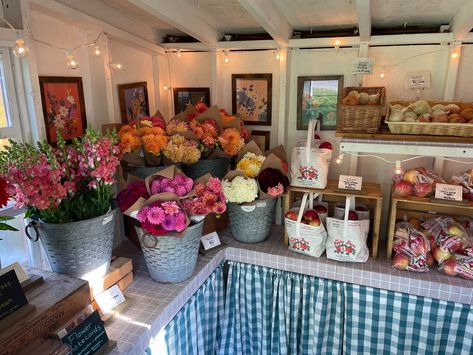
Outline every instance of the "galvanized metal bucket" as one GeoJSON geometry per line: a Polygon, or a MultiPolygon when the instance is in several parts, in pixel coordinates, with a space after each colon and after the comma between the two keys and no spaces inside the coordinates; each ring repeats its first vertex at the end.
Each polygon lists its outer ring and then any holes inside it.
{"type": "Polygon", "coordinates": [[[185,235],[181,238],[176,237],[158,236],[148,233],[138,226],[135,227],[139,238],[147,267],[152,279],[158,282],[179,283],[189,278],[194,272],[196,267],[199,248],[204,223],[203,219],[202,221],[187,228],[185,235]]]}
{"type": "Polygon", "coordinates": [[[232,203],[227,203],[227,211],[233,238],[241,242],[248,243],[256,243],[264,241],[268,236],[270,232],[272,224],[274,223],[276,199],[267,199],[265,200],[257,200],[250,204],[240,205],[232,203]]]}
{"type": "Polygon", "coordinates": [[[101,216],[87,220],[60,224],[45,223],[40,221],[34,220],[30,221],[25,230],[27,237],[34,242],[40,239],[48,259],[53,271],[59,273],[68,275],[74,277],[89,280],[105,275],[109,270],[112,254],[116,214],[116,210],[110,210],[109,212],[101,216]]]}
{"type": "Polygon", "coordinates": [[[221,179],[225,176],[228,171],[230,164],[230,158],[222,157],[221,158],[207,159],[202,159],[191,165],[183,164],[182,167],[182,171],[189,177],[195,180],[208,173],[210,173],[213,177],[217,177],[221,179]]]}

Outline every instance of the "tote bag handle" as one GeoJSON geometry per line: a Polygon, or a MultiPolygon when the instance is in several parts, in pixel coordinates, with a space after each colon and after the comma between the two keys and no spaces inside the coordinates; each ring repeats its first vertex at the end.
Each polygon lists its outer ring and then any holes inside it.
{"type": "Polygon", "coordinates": [[[348,230],[348,222],[349,212],[352,205],[354,209],[355,207],[355,196],[347,196],[346,199],[345,205],[344,224],[344,230],[343,235],[344,239],[346,239],[348,230]]]}
{"type": "Polygon", "coordinates": [[[316,193],[314,197],[314,192],[305,192],[302,198],[301,204],[296,222],[296,236],[300,238],[300,233],[301,223],[304,212],[307,202],[309,203],[309,208],[313,208],[313,198],[317,197],[318,193],[316,193]],[[308,196],[309,197],[309,201],[308,200],[308,196]]]}
{"type": "Polygon", "coordinates": [[[308,129],[307,131],[306,148],[305,155],[306,163],[310,163],[311,146],[313,138],[313,135],[314,131],[319,132],[320,130],[320,121],[316,119],[313,119],[309,121],[308,129]]]}

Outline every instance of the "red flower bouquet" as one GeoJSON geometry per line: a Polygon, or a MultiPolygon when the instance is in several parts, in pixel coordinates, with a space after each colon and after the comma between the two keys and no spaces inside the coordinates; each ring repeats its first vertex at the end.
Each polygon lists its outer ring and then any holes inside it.
{"type": "Polygon", "coordinates": [[[284,193],[289,185],[289,180],[287,176],[283,174],[280,170],[273,168],[266,168],[259,173],[258,179],[259,185],[261,190],[265,193],[272,197],[278,197],[284,193]]]}

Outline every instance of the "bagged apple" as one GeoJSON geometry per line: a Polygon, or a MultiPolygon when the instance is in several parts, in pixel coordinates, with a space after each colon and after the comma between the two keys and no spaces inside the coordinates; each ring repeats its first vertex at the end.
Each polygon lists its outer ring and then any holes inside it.
{"type": "MultiPolygon", "coordinates": [[[[324,195],[319,195],[318,198],[313,198],[311,208],[317,212],[319,217],[324,225],[325,227],[326,225],[326,219],[328,215],[328,210],[329,206],[327,202],[322,201],[322,196],[324,195]]],[[[301,201],[303,200],[298,200],[294,203],[293,208],[302,206],[301,205],[301,201]]]]}
{"type": "Polygon", "coordinates": [[[458,176],[454,176],[450,179],[449,184],[460,185],[462,186],[463,194],[463,199],[466,200],[473,201],[473,169],[470,169],[462,175],[458,176]]]}
{"type": "Polygon", "coordinates": [[[425,272],[429,271],[429,266],[433,264],[433,259],[430,250],[430,244],[427,237],[423,233],[418,230],[411,224],[407,222],[401,222],[396,225],[394,236],[393,249],[396,253],[392,263],[393,267],[404,270],[419,272],[425,272]]]}
{"type": "Polygon", "coordinates": [[[310,256],[319,257],[324,252],[327,233],[323,224],[316,210],[313,209],[313,193],[305,192],[299,209],[294,208],[285,213],[285,226],[289,241],[289,249],[296,252],[310,256]],[[309,194],[311,198],[308,200],[309,194]],[[307,209],[307,204],[309,205],[307,209]]]}
{"type": "Polygon", "coordinates": [[[459,276],[463,278],[473,280],[473,257],[469,256],[470,257],[462,256],[458,256],[455,258],[451,258],[446,260],[439,264],[439,271],[451,276],[459,276]]]}
{"type": "Polygon", "coordinates": [[[369,255],[369,250],[366,242],[370,225],[370,219],[359,220],[355,212],[351,207],[356,205],[354,196],[347,196],[344,211],[343,219],[339,219],[330,217],[327,218],[327,230],[328,236],[326,246],[327,258],[340,261],[357,262],[367,262],[369,255]]]}
{"type": "Polygon", "coordinates": [[[395,175],[393,179],[393,194],[400,196],[405,196],[430,197],[435,190],[435,185],[438,183],[446,183],[438,174],[431,170],[423,167],[419,167],[417,168],[408,170],[402,175],[395,175]]]}

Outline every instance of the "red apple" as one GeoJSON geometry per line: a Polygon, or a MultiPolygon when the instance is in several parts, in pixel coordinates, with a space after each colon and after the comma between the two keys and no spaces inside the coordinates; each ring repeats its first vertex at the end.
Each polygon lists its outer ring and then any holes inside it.
{"type": "Polygon", "coordinates": [[[446,231],[449,235],[453,236],[457,236],[460,237],[464,235],[465,234],[461,226],[457,223],[453,223],[448,226],[446,231]]]}
{"type": "Polygon", "coordinates": [[[317,217],[309,221],[309,225],[312,226],[320,226],[321,222],[318,216],[317,217]]]}
{"type": "Polygon", "coordinates": [[[328,212],[327,208],[323,205],[317,205],[313,207],[315,208],[314,209],[317,213],[322,214],[328,213],[328,212]]]}
{"type": "Polygon", "coordinates": [[[404,270],[408,267],[410,259],[407,255],[399,253],[396,253],[392,261],[392,266],[398,269],[404,270]]]}
{"type": "Polygon", "coordinates": [[[319,135],[315,133],[314,134],[314,139],[316,140],[320,140],[321,139],[319,135]]]}
{"type": "Polygon", "coordinates": [[[420,221],[416,218],[410,217],[412,218],[408,218],[407,222],[414,226],[416,229],[420,229],[420,221]]]}
{"type": "Polygon", "coordinates": [[[394,193],[400,196],[408,196],[412,195],[412,187],[410,183],[408,181],[404,180],[400,180],[400,181],[394,184],[394,193]]]}
{"type": "Polygon", "coordinates": [[[419,171],[415,169],[411,169],[406,172],[403,177],[403,180],[405,180],[411,184],[412,185],[413,185],[417,182],[418,174],[419,176],[419,171]]]}
{"type": "Polygon", "coordinates": [[[448,259],[452,256],[450,252],[443,249],[439,247],[435,247],[433,251],[433,256],[438,263],[442,263],[444,261],[448,259]]]}
{"type": "Polygon", "coordinates": [[[315,210],[311,209],[310,209],[306,211],[305,211],[303,215],[303,219],[309,222],[312,220],[317,218],[318,220],[318,214],[315,210]]]}
{"type": "Polygon", "coordinates": [[[457,271],[456,273],[455,268],[457,264],[455,259],[447,259],[449,260],[446,260],[442,263],[443,271],[448,275],[452,276],[456,276],[457,275],[457,271]]]}
{"type": "Polygon", "coordinates": [[[365,212],[368,211],[364,206],[359,205],[355,207],[355,211],[365,212]]]}
{"type": "Polygon", "coordinates": [[[297,219],[298,214],[296,212],[292,211],[288,211],[285,215],[285,218],[289,218],[288,219],[296,221],[297,219]]]}
{"type": "Polygon", "coordinates": [[[431,184],[427,183],[416,183],[413,188],[416,196],[419,197],[425,197],[431,194],[433,190],[433,188],[431,184]]]}
{"type": "Polygon", "coordinates": [[[307,225],[309,224],[309,222],[305,220],[302,220],[301,223],[307,225]]]}
{"type": "Polygon", "coordinates": [[[429,267],[433,265],[434,263],[434,259],[431,253],[429,251],[426,256],[426,260],[429,267]]]}
{"type": "Polygon", "coordinates": [[[331,143],[326,141],[325,141],[323,142],[319,145],[320,150],[321,149],[328,149],[333,150],[333,147],[331,143]]]}
{"type": "Polygon", "coordinates": [[[348,216],[348,220],[358,220],[358,217],[355,211],[351,210],[349,210],[348,216]]]}

